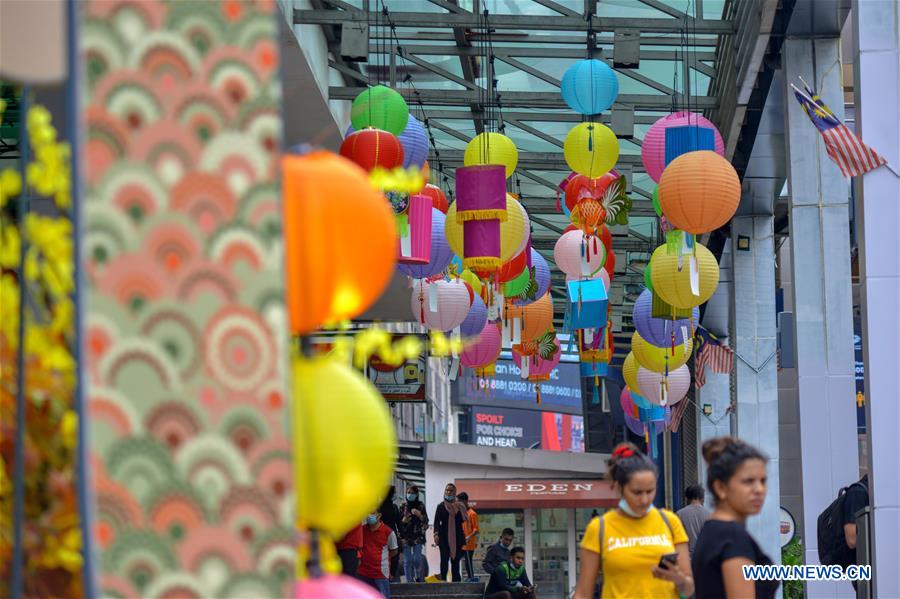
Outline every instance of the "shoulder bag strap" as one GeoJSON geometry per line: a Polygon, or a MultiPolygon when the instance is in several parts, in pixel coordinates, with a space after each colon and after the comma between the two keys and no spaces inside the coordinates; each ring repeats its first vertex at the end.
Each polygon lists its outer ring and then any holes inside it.
{"type": "Polygon", "coordinates": [[[675,545],[674,532],[670,522],[664,511],[665,510],[656,509],[662,518],[668,529],[671,536],[672,536],[673,546],[675,545]]]}
{"type": "Polygon", "coordinates": [[[600,568],[602,572],[602,565],[604,540],[605,520],[603,515],[599,515],[599,541],[598,546],[600,558],[600,568]]]}

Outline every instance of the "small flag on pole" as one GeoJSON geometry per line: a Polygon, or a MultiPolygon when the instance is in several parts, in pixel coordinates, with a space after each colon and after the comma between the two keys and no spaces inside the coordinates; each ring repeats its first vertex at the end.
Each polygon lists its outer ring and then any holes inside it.
{"type": "Polygon", "coordinates": [[[728,374],[732,371],[734,362],[734,352],[729,346],[718,339],[703,327],[699,325],[696,331],[698,345],[698,352],[695,359],[694,369],[695,388],[700,389],[705,383],[705,370],[708,365],[714,373],[728,374]]]}
{"type": "Polygon", "coordinates": [[[809,118],[819,131],[823,138],[828,156],[837,164],[845,178],[861,175],[871,170],[887,164],[886,159],[864,143],[844,124],[836,116],[813,90],[803,82],[806,92],[802,91],[791,83],[794,95],[809,118]]]}

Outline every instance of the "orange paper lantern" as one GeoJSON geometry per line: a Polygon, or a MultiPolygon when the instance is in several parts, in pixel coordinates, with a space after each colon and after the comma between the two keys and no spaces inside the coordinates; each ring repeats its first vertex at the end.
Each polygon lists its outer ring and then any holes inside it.
{"type": "Polygon", "coordinates": [[[288,305],[292,333],[305,335],[324,324],[352,318],[363,312],[380,296],[394,272],[396,260],[396,229],[394,215],[381,193],[372,187],[365,172],[351,161],[329,152],[317,151],[302,156],[288,155],[282,158],[282,184],[288,305]],[[348,231],[345,224],[348,217],[365,224],[365,234],[348,231]]]}
{"type": "Polygon", "coordinates": [[[553,323],[553,306],[551,296],[549,292],[532,303],[524,306],[506,305],[506,320],[521,319],[521,342],[533,341],[548,331],[553,323]]]}
{"type": "Polygon", "coordinates": [[[679,156],[666,167],[659,181],[658,194],[660,206],[667,219],[674,227],[693,234],[701,234],[715,230],[727,223],[734,214],[740,201],[741,187],[736,171],[726,159],[712,151],[694,151],[679,156]]]}

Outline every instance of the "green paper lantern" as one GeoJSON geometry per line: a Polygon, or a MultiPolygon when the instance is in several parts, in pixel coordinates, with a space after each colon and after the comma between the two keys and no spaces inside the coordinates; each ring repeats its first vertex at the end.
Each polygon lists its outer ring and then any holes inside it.
{"type": "Polygon", "coordinates": [[[384,130],[396,135],[403,133],[408,123],[409,113],[408,105],[400,94],[395,90],[382,85],[378,85],[363,91],[354,99],[351,109],[351,122],[354,129],[358,131],[367,128],[374,128],[384,130]]]}
{"type": "Polygon", "coordinates": [[[649,262],[644,271],[643,275],[645,287],[652,292],[653,292],[651,273],[651,266],[649,262]]]}
{"type": "Polygon", "coordinates": [[[530,280],[530,272],[528,268],[525,268],[518,276],[504,284],[504,297],[514,297],[522,295],[527,288],[530,280]]]}
{"type": "Polygon", "coordinates": [[[658,191],[658,184],[654,189],[652,193],[652,202],[654,210],[657,216],[660,217],[662,216],[662,210],[659,202],[658,191]]]}

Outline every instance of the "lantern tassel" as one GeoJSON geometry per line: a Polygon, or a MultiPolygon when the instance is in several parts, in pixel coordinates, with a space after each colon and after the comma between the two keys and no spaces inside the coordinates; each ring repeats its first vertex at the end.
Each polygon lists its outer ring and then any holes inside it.
{"type": "Polygon", "coordinates": [[[593,239],[593,252],[596,254],[600,253],[598,251],[597,239],[596,235],[593,239]]]}
{"type": "Polygon", "coordinates": [[[562,212],[561,205],[561,193],[559,189],[557,189],[556,196],[556,209],[557,213],[561,213],[562,212]]]}
{"type": "Polygon", "coordinates": [[[599,404],[599,393],[598,389],[599,385],[599,376],[595,375],[594,380],[594,387],[593,391],[592,404],[595,405],[599,404]]]}
{"type": "Polygon", "coordinates": [[[536,384],[536,405],[540,405],[542,400],[541,395],[540,388],[540,384],[536,384]]]}

